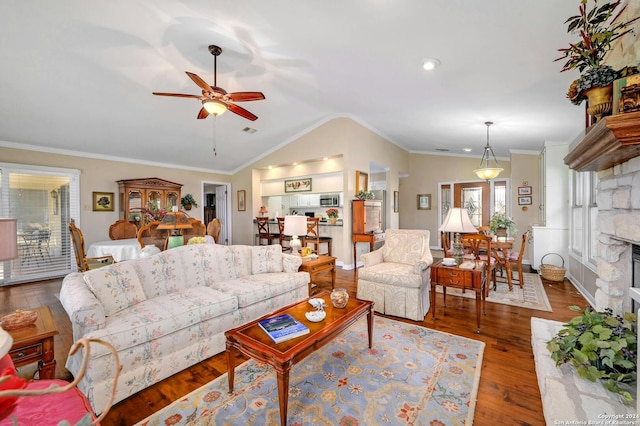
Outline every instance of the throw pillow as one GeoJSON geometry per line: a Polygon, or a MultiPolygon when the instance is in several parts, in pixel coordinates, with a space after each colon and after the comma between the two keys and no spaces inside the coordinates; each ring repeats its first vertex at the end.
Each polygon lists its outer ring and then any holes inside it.
{"type": "Polygon", "coordinates": [[[267,246],[252,246],[252,273],[255,274],[277,272],[282,272],[282,249],[280,245],[271,245],[267,246]]]}
{"type": "Polygon", "coordinates": [[[109,316],[129,307],[146,300],[146,297],[141,283],[135,269],[134,262],[121,262],[84,273],[83,277],[87,285],[96,297],[103,305],[106,316],[109,316]]]}

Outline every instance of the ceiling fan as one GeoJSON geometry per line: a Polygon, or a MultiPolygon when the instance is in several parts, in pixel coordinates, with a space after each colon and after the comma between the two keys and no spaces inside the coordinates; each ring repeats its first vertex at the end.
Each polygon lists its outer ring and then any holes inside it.
{"type": "Polygon", "coordinates": [[[234,103],[247,101],[264,100],[265,98],[262,92],[240,92],[228,93],[222,88],[217,86],[217,57],[222,53],[222,49],[215,45],[210,45],[208,48],[211,54],[214,55],[214,85],[210,86],[204,80],[194,73],[185,72],[202,90],[202,95],[178,94],[173,93],[153,92],[154,95],[165,96],[191,98],[196,98],[200,100],[203,105],[198,114],[197,119],[203,119],[212,114],[216,116],[221,114],[228,110],[254,122],[258,117],[252,113],[234,103]]]}

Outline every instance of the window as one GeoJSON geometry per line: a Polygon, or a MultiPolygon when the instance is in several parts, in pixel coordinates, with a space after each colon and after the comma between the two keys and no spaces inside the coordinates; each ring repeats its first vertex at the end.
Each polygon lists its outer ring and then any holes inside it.
{"type": "Polygon", "coordinates": [[[598,213],[597,204],[597,194],[598,176],[596,172],[577,172],[573,171],[571,182],[571,201],[570,250],[571,254],[578,258],[583,264],[590,264],[594,269],[596,264],[595,259],[597,247],[597,217],[598,213]]]}
{"type": "Polygon", "coordinates": [[[74,170],[42,167],[14,164],[0,163],[0,216],[17,218],[18,234],[18,258],[11,261],[0,262],[0,285],[45,279],[63,276],[75,270],[75,258],[68,231],[68,224],[71,217],[79,219],[79,172],[74,170]]]}

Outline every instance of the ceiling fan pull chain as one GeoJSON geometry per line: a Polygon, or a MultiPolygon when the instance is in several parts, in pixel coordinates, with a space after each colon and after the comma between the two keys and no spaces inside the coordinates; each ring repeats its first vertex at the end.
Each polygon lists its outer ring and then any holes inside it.
{"type": "Polygon", "coordinates": [[[217,140],[216,127],[217,115],[213,115],[213,152],[215,157],[217,157],[217,140]]]}

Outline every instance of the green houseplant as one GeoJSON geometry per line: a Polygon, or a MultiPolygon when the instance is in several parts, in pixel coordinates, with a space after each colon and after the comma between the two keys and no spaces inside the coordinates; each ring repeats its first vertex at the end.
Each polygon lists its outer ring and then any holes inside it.
{"type": "Polygon", "coordinates": [[[590,10],[587,6],[587,0],[581,0],[579,8],[579,14],[568,18],[565,22],[568,33],[579,32],[579,41],[571,44],[566,48],[557,49],[563,54],[556,61],[566,60],[561,72],[577,69],[583,74],[570,85],[567,96],[573,104],[578,105],[585,99],[589,98],[589,105],[592,110],[587,112],[592,115],[601,115],[610,111],[611,84],[618,78],[618,73],[603,62],[606,55],[611,49],[612,42],[633,30],[628,27],[640,17],[636,17],[626,21],[618,22],[618,18],[626,9],[626,4],[616,14],[616,9],[621,5],[621,0],[609,2],[599,6],[597,0],[593,0],[593,6],[590,10]],[[595,88],[608,88],[605,90],[590,90],[595,88]],[[597,107],[608,101],[609,105],[597,107]],[[595,98],[599,95],[600,99],[595,98]]]}
{"type": "Polygon", "coordinates": [[[181,204],[185,210],[189,210],[193,207],[198,207],[198,205],[196,201],[192,195],[190,194],[186,194],[185,196],[181,198],[181,204]]]}
{"type": "Polygon", "coordinates": [[[597,312],[590,306],[582,310],[577,306],[569,306],[571,310],[583,313],[565,324],[558,334],[546,344],[557,367],[567,362],[576,367],[578,375],[593,382],[599,379],[603,381],[603,386],[610,391],[620,394],[627,402],[633,400],[629,390],[629,383],[633,382],[637,364],[636,343],[636,315],[627,311],[622,315],[614,315],[609,307],[602,312],[597,312]]]}
{"type": "Polygon", "coordinates": [[[507,229],[510,234],[513,235],[517,232],[513,219],[503,214],[496,213],[492,217],[489,223],[490,231],[497,235],[501,232],[497,230],[502,228],[507,229]]]}

